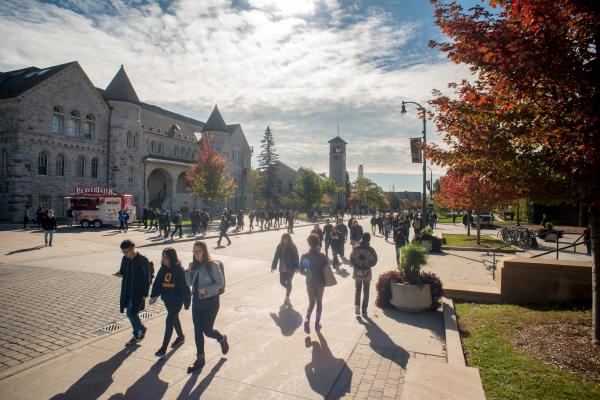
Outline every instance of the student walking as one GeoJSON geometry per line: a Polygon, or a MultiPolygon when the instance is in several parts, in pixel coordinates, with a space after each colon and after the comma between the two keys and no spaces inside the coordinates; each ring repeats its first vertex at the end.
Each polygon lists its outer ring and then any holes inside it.
{"type": "Polygon", "coordinates": [[[143,324],[138,314],[145,308],[145,300],[149,294],[153,268],[147,258],[136,251],[134,242],[130,240],[124,240],[120,245],[123,256],[119,271],[113,275],[122,278],[120,298],[120,313],[126,310],[126,314],[132,326],[133,332],[131,339],[125,345],[134,345],[143,339],[146,333],[147,329],[143,324]]]}
{"type": "Polygon", "coordinates": [[[192,287],[192,313],[195,335],[195,340],[197,353],[196,360],[188,368],[189,373],[205,366],[204,340],[204,336],[215,339],[220,343],[222,354],[227,354],[229,347],[227,336],[223,335],[218,331],[213,328],[214,324],[220,305],[220,291],[224,286],[224,278],[220,268],[218,262],[212,260],[209,254],[205,242],[201,241],[195,241],[193,248],[193,260],[186,272],[186,276],[187,284],[192,287]]]}
{"type": "Polygon", "coordinates": [[[338,255],[341,255],[341,251],[340,248],[343,247],[343,240],[338,230],[338,226],[336,225],[332,227],[330,238],[330,243],[332,252],[333,266],[334,268],[338,269],[340,264],[338,257],[338,255]]]}
{"type": "Polygon", "coordinates": [[[354,248],[361,240],[362,234],[363,236],[363,231],[362,226],[359,225],[358,220],[354,219],[350,228],[350,240],[352,248],[354,248]]]}
{"type": "Polygon", "coordinates": [[[299,257],[297,248],[293,242],[291,235],[288,233],[284,233],[281,238],[281,240],[276,249],[271,267],[272,274],[277,268],[278,263],[279,265],[280,279],[280,283],[286,290],[286,294],[284,303],[290,303],[290,296],[292,288],[292,280],[295,272],[299,272],[299,257]]]}
{"type": "Polygon", "coordinates": [[[221,241],[223,237],[227,239],[228,243],[228,245],[231,245],[231,241],[227,234],[227,230],[229,229],[230,225],[230,224],[224,213],[221,217],[221,219],[219,227],[219,237],[217,243],[218,246],[221,246],[221,241]]]}
{"type": "Polygon", "coordinates": [[[324,231],[321,229],[319,224],[317,223],[315,224],[314,225],[313,230],[309,233],[314,234],[316,234],[319,238],[319,251],[322,247],[324,235],[324,231]]]}
{"type": "Polygon", "coordinates": [[[326,219],[326,223],[323,228],[324,237],[325,251],[325,255],[328,256],[328,253],[331,242],[331,235],[333,226],[330,222],[330,219],[326,219]]]}
{"type": "Polygon", "coordinates": [[[173,218],[173,222],[175,226],[175,227],[171,234],[171,240],[173,240],[174,236],[178,231],[179,233],[179,238],[182,238],[182,225],[183,219],[182,214],[180,210],[178,210],[175,214],[173,218]]]}
{"type": "Polygon", "coordinates": [[[53,235],[57,228],[57,225],[53,210],[48,210],[48,213],[42,217],[41,226],[43,230],[44,234],[44,240],[46,246],[52,246],[53,235]]]}
{"type": "Polygon", "coordinates": [[[158,357],[164,357],[174,329],[177,333],[177,337],[170,347],[174,348],[178,347],[185,342],[185,338],[178,315],[182,308],[189,309],[191,300],[191,293],[186,281],[185,272],[179,260],[175,249],[169,247],[164,249],[162,253],[162,262],[153,285],[151,295],[150,304],[154,304],[159,296],[163,301],[167,310],[166,324],[164,337],[162,345],[155,354],[158,357]]]}
{"type": "Polygon", "coordinates": [[[355,279],[355,314],[359,315],[362,310],[362,315],[366,317],[369,298],[370,285],[372,278],[372,273],[371,269],[376,265],[378,259],[375,251],[370,245],[371,234],[364,233],[359,244],[352,251],[350,257],[350,261],[353,268],[353,279],[355,279]],[[361,290],[362,292],[362,308],[361,305],[361,290]]]}
{"type": "Polygon", "coordinates": [[[330,268],[328,258],[318,250],[319,240],[318,236],[312,234],[307,237],[310,252],[303,254],[300,263],[300,270],[306,277],[306,281],[309,303],[304,324],[304,330],[306,334],[310,334],[310,321],[313,310],[316,304],[316,311],[315,330],[318,331],[321,329],[322,303],[325,285],[324,268],[330,268]]]}
{"type": "Polygon", "coordinates": [[[125,213],[123,209],[122,209],[118,211],[119,228],[119,232],[126,232],[125,223],[125,213]]]}

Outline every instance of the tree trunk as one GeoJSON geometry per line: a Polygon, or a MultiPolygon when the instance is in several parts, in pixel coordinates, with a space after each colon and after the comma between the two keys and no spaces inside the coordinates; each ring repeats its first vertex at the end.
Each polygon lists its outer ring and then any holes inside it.
{"type": "Polygon", "coordinates": [[[468,211],[467,214],[467,235],[470,236],[471,220],[471,211],[468,211]]]}
{"type": "Polygon", "coordinates": [[[600,271],[598,271],[600,256],[600,204],[597,202],[590,207],[591,221],[591,230],[592,252],[593,259],[592,270],[592,303],[593,343],[600,346],[600,271]]]}
{"type": "Polygon", "coordinates": [[[481,219],[480,218],[480,211],[478,210],[476,210],[477,214],[476,225],[477,223],[476,241],[476,242],[479,247],[480,243],[480,240],[481,236],[480,231],[481,227],[480,226],[481,219]]]}

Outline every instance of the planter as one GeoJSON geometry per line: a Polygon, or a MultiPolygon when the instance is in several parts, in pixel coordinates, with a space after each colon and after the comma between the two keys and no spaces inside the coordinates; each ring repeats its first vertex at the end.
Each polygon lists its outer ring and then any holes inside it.
{"type": "Polygon", "coordinates": [[[421,242],[422,246],[426,249],[428,253],[431,253],[432,251],[433,244],[433,240],[425,240],[424,238],[421,242]]]}
{"type": "Polygon", "coordinates": [[[431,289],[430,284],[418,285],[414,285],[398,283],[391,283],[391,289],[392,297],[389,303],[399,310],[411,312],[417,312],[429,310],[432,304],[431,289]]]}

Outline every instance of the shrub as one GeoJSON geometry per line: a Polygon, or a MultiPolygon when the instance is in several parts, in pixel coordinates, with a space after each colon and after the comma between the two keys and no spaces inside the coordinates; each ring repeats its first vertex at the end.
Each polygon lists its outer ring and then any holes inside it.
{"type": "Polygon", "coordinates": [[[546,222],[545,227],[546,229],[551,231],[552,230],[553,230],[554,225],[550,222],[546,222]]]}
{"type": "Polygon", "coordinates": [[[376,305],[381,308],[389,306],[391,297],[391,283],[397,283],[407,281],[403,273],[397,270],[393,270],[384,273],[380,275],[376,284],[377,296],[376,301],[376,305]]]}
{"type": "Polygon", "coordinates": [[[438,309],[441,303],[441,298],[444,294],[441,280],[433,273],[425,272],[421,272],[419,279],[421,284],[430,284],[432,301],[431,310],[434,311],[438,309]]]}
{"type": "Polygon", "coordinates": [[[419,284],[419,276],[421,271],[421,267],[427,263],[428,252],[421,244],[411,244],[401,249],[401,256],[400,267],[410,284],[419,284]]]}
{"type": "Polygon", "coordinates": [[[426,227],[420,231],[420,234],[421,238],[425,238],[427,236],[432,236],[433,232],[433,231],[430,227],[426,227]]]}

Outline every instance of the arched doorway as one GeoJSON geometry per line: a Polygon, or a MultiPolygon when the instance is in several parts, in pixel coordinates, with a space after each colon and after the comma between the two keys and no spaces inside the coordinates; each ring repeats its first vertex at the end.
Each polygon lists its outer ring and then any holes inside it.
{"type": "Polygon", "coordinates": [[[151,172],[147,179],[148,203],[151,208],[159,208],[163,209],[171,207],[172,195],[172,189],[173,185],[171,176],[165,169],[157,168],[151,172]]]}

